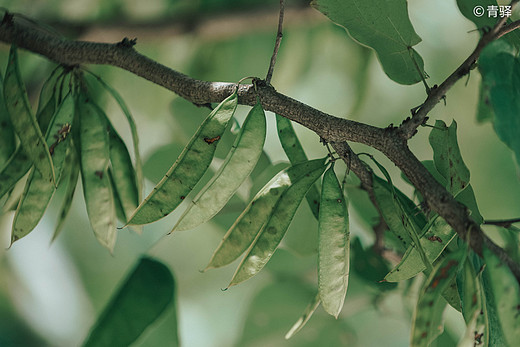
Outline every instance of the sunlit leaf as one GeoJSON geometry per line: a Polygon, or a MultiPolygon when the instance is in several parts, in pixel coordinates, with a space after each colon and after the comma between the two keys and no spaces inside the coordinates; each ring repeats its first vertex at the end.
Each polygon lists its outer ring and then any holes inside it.
{"type": "Polygon", "coordinates": [[[385,72],[392,80],[402,84],[413,84],[421,81],[421,77],[425,76],[423,59],[412,47],[419,43],[421,39],[415,31],[408,16],[407,1],[403,0],[380,1],[376,0],[313,0],[310,4],[338,24],[344,27],[353,38],[360,43],[374,49],[385,72]]]}

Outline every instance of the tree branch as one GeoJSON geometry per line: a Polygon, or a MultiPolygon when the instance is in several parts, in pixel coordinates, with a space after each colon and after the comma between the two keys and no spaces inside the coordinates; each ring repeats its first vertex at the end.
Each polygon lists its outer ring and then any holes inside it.
{"type": "Polygon", "coordinates": [[[273,53],[271,58],[267,76],[265,80],[267,84],[270,84],[279,49],[283,35],[283,23],[285,7],[285,0],[280,0],[280,6],[279,19],[276,39],[273,53]]]}
{"type": "MultiPolygon", "coordinates": [[[[484,45],[491,41],[480,41],[476,50],[440,87],[434,89],[416,116],[399,128],[389,127],[385,129],[345,119],[334,117],[282,94],[263,81],[257,83],[258,94],[264,109],[276,113],[299,123],[317,134],[328,142],[341,144],[348,140],[365,144],[382,152],[403,172],[422,195],[430,208],[443,217],[462,239],[466,239],[467,232],[471,230],[470,246],[476,253],[481,255],[484,242],[484,234],[478,225],[470,218],[467,208],[458,202],[435,179],[408,148],[407,141],[418,125],[422,123],[426,114],[455,82],[462,77],[477,58],[484,45]]],[[[125,39],[115,44],[98,43],[68,40],[20,22],[11,16],[0,23],[0,41],[13,44],[30,51],[44,56],[59,64],[71,66],[83,64],[100,64],[116,66],[135,74],[172,91],[195,104],[204,104],[221,101],[234,91],[235,83],[208,82],[195,79],[160,64],[137,52],[133,46],[133,40],[125,39]]],[[[254,105],[256,101],[256,94],[252,85],[241,85],[239,89],[239,103],[246,105],[254,105]]],[[[520,284],[520,267],[512,261],[507,263],[520,284]]],[[[503,259],[507,259],[507,255],[499,246],[490,248],[503,259]]],[[[355,154],[349,158],[353,170],[356,170],[355,154]]],[[[343,145],[335,144],[339,154],[343,145]]],[[[361,179],[370,187],[366,178],[361,179]]]]}
{"type": "Polygon", "coordinates": [[[430,91],[425,101],[418,107],[412,110],[412,117],[407,119],[401,124],[400,128],[403,138],[409,139],[417,132],[417,128],[427,120],[428,113],[437,105],[440,100],[444,98],[449,89],[461,78],[469,73],[475,66],[475,64],[482,51],[488,44],[510,32],[520,27],[520,21],[516,21],[507,25],[504,25],[508,17],[504,17],[488,32],[482,36],[473,52],[468,57],[443,83],[438,86],[434,86],[430,91]]]}

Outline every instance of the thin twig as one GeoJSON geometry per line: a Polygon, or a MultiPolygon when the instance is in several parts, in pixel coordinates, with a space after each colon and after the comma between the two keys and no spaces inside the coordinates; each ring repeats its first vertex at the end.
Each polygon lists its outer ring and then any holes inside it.
{"type": "Polygon", "coordinates": [[[497,220],[487,220],[483,222],[483,224],[488,225],[493,225],[502,227],[507,228],[509,228],[512,224],[520,222],[520,218],[514,218],[516,219],[497,220]]]}
{"type": "MultiPolygon", "coordinates": [[[[399,127],[402,137],[407,140],[411,138],[416,133],[419,126],[424,124],[427,118],[428,113],[436,106],[441,99],[445,98],[447,92],[456,82],[472,70],[483,49],[492,42],[510,32],[520,27],[520,21],[516,21],[507,25],[504,25],[507,20],[507,16],[499,20],[493,28],[482,36],[473,52],[468,57],[442,84],[431,89],[425,101],[419,106],[413,109],[411,118],[407,118],[399,127]]],[[[516,4],[517,0],[511,2],[512,6],[516,4]]]]}
{"type": "Polygon", "coordinates": [[[280,0],[280,6],[279,19],[276,39],[273,53],[271,58],[269,67],[266,79],[267,84],[270,84],[272,77],[279,49],[283,35],[283,24],[285,4],[285,0],[280,0]]]}

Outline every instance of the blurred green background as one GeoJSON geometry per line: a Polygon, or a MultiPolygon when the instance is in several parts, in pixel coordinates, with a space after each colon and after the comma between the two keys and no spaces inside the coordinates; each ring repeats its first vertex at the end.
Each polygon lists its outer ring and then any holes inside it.
{"type": "MultiPolygon", "coordinates": [[[[57,210],[51,209],[35,231],[8,250],[12,212],[0,216],[0,346],[78,346],[120,282],[142,254],[153,255],[169,265],[177,280],[179,332],[182,346],[381,346],[403,346],[408,344],[411,317],[420,279],[393,286],[380,283],[389,265],[370,252],[374,215],[361,191],[349,188],[353,252],[351,276],[345,306],[337,321],[319,308],[306,327],[290,341],[283,337],[316,294],[316,257],[317,225],[306,204],[302,204],[281,246],[265,270],[247,282],[223,292],[237,264],[201,273],[221,238],[248,201],[287,161],[276,135],[275,115],[269,114],[265,154],[251,178],[213,221],[195,230],[167,235],[184,207],[159,222],[145,227],[141,236],[128,229],[120,231],[113,256],[96,242],[88,222],[79,186],[62,236],[50,245],[57,210]]],[[[278,13],[278,0],[126,0],[3,0],[0,5],[50,26],[70,38],[114,43],[125,37],[138,38],[136,49],[169,67],[203,80],[234,82],[246,76],[265,76],[274,43],[278,13]]],[[[386,78],[372,52],[356,44],[346,33],[308,5],[308,1],[288,0],[283,41],[272,83],[277,90],[328,113],[382,127],[399,123],[426,97],[423,85],[401,86],[386,78]]],[[[471,173],[471,180],[482,215],[487,219],[520,217],[520,190],[517,167],[510,150],[499,141],[490,123],[477,124],[475,116],[480,77],[476,69],[449,92],[446,105],[440,104],[430,113],[430,119],[457,120],[461,153],[471,173]]],[[[174,161],[207,112],[163,89],[118,68],[99,66],[88,67],[120,92],[136,117],[149,192],[174,161]]],[[[408,3],[411,22],[424,41],[415,47],[424,59],[430,85],[441,83],[469,54],[479,38],[472,24],[459,13],[455,0],[441,1],[413,0],[408,3]]],[[[32,102],[36,102],[40,85],[55,65],[36,55],[20,52],[22,71],[32,102]]],[[[170,346],[175,318],[171,311],[145,332],[134,346],[170,346]]],[[[448,323],[439,345],[455,345],[465,328],[459,313],[449,308],[444,315],[448,323]]],[[[321,157],[327,153],[315,134],[298,125],[294,125],[310,159],[321,157]]],[[[428,141],[429,128],[421,128],[409,145],[421,161],[433,156],[428,141]]],[[[413,189],[404,183],[394,165],[370,149],[353,143],[355,151],[374,153],[403,191],[412,196],[413,189]]],[[[128,144],[131,134],[117,106],[108,97],[104,107],[128,144]]],[[[231,129],[217,153],[217,158],[224,158],[234,135],[231,129]]],[[[9,47],[0,43],[0,62],[4,69],[9,47]]],[[[241,123],[249,108],[240,106],[237,120],[241,123]]],[[[487,231],[500,242],[500,232],[492,228],[487,231]]],[[[58,190],[52,207],[57,206],[63,193],[58,190]]],[[[341,179],[346,168],[338,163],[337,172],[341,179]]]]}

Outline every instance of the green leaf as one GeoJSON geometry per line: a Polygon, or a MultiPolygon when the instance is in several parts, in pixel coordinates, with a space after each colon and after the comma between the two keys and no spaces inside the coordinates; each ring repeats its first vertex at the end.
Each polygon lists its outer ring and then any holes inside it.
{"type": "MultiPolygon", "coordinates": [[[[322,314],[319,309],[307,323],[306,328],[301,330],[288,340],[283,340],[284,336],[297,318],[302,316],[302,308],[306,307],[312,309],[312,304],[316,298],[315,288],[311,287],[308,283],[297,279],[284,277],[259,289],[252,300],[245,318],[240,338],[236,345],[241,347],[268,346],[300,347],[323,346],[354,346],[357,342],[352,330],[344,319],[335,319],[328,315],[322,314]]],[[[304,314],[311,311],[306,309],[304,314]]]]}
{"type": "Polygon", "coordinates": [[[429,346],[433,341],[442,331],[442,312],[445,306],[444,302],[441,298],[442,292],[448,288],[462,266],[466,255],[467,249],[461,249],[458,251],[450,254],[437,264],[428,277],[419,294],[417,305],[414,312],[411,339],[411,347],[425,346],[429,346]]]}
{"type": "Polygon", "coordinates": [[[145,330],[149,326],[158,319],[168,306],[172,303],[175,293],[175,284],[173,276],[167,267],[159,261],[149,258],[141,258],[138,264],[113,296],[96,323],[84,344],[85,347],[116,346],[128,346],[135,341],[145,330]]]}
{"type": "Polygon", "coordinates": [[[19,69],[16,46],[13,45],[10,51],[9,60],[4,82],[4,95],[8,112],[14,129],[19,137],[21,146],[42,176],[46,180],[55,184],[55,174],[51,156],[47,144],[34,114],[32,113],[25,88],[22,81],[19,69]]]}
{"type": "Polygon", "coordinates": [[[324,165],[325,159],[317,159],[292,166],[283,170],[270,180],[256,195],[227,232],[213,255],[206,269],[217,268],[229,264],[239,257],[252,243],[270,216],[273,209],[280,197],[287,189],[292,184],[308,172],[318,169],[324,165]]]}
{"type": "Polygon", "coordinates": [[[486,263],[486,267],[484,271],[485,275],[489,277],[489,282],[493,295],[496,311],[505,339],[510,346],[515,346],[520,340],[520,287],[514,276],[509,269],[495,254],[485,247],[483,250],[484,259],[486,263]]]}
{"type": "MultiPolygon", "coordinates": [[[[30,233],[36,226],[43,216],[55,190],[55,186],[45,178],[42,175],[39,171],[33,169],[28,179],[14,218],[12,229],[12,242],[14,242],[30,233]]],[[[74,98],[72,93],[68,93],[59,107],[48,128],[46,136],[46,140],[53,159],[54,169],[56,180],[59,184],[66,154],[70,144],[70,138],[68,135],[71,128],[74,115],[74,98]]]]}
{"type": "Polygon", "coordinates": [[[425,224],[424,217],[422,213],[409,198],[392,185],[392,183],[384,180],[374,175],[373,185],[375,196],[384,219],[390,230],[401,242],[406,250],[413,242],[412,232],[415,233],[415,230],[422,230],[425,224]]]}
{"type": "Polygon", "coordinates": [[[285,336],[285,339],[290,339],[304,327],[310,319],[318,307],[320,303],[320,296],[318,293],[311,301],[305,309],[303,314],[287,333],[285,336]]]}
{"type": "Polygon", "coordinates": [[[461,303],[463,316],[466,322],[467,328],[464,340],[458,345],[473,347],[475,343],[480,346],[489,346],[489,324],[487,312],[484,302],[485,299],[482,286],[481,276],[476,274],[473,264],[468,257],[464,265],[464,268],[460,275],[457,277],[460,290],[461,303]]]}
{"type": "Polygon", "coordinates": [[[334,165],[332,165],[325,173],[323,177],[321,201],[320,202],[321,208],[319,216],[319,237],[318,260],[318,282],[319,294],[325,311],[337,318],[343,306],[348,285],[349,267],[350,238],[347,202],[334,172],[334,165]]]}
{"type": "Polygon", "coordinates": [[[479,70],[482,76],[483,88],[487,88],[490,102],[494,113],[494,127],[498,136],[514,153],[518,162],[520,162],[520,136],[518,136],[520,129],[520,119],[518,115],[520,112],[520,61],[514,49],[503,40],[498,40],[485,47],[480,56],[479,63],[479,70]]]}
{"type": "Polygon", "coordinates": [[[447,190],[455,196],[467,187],[470,177],[470,173],[463,160],[458,145],[456,132],[458,126],[454,120],[448,129],[447,125],[441,120],[437,120],[429,136],[430,144],[434,152],[434,162],[438,171],[447,181],[447,190]]]}
{"type": "Polygon", "coordinates": [[[115,245],[117,234],[116,224],[115,205],[111,183],[107,172],[110,158],[109,141],[106,119],[103,114],[89,99],[88,95],[80,94],[77,101],[77,110],[80,116],[79,134],[81,173],[85,200],[90,223],[97,239],[101,244],[112,252],[115,245]]]}
{"type": "Polygon", "coordinates": [[[373,246],[366,249],[364,249],[359,238],[354,236],[351,243],[351,252],[353,254],[351,262],[352,266],[351,267],[357,276],[362,279],[367,283],[381,291],[393,289],[397,287],[397,283],[386,282],[382,281],[384,277],[390,270],[386,262],[379,253],[374,250],[373,246]]]}
{"type": "MultiPolygon", "coordinates": [[[[497,12],[497,17],[489,16],[488,6],[494,6],[498,9],[498,4],[496,0],[457,0],[457,4],[461,12],[464,16],[475,24],[482,34],[496,25],[497,22],[500,18],[500,11],[497,12]]],[[[520,36],[516,30],[505,35],[504,39],[517,47],[520,47],[520,36]]],[[[512,23],[509,18],[506,23],[512,23]]]]}
{"type": "Polygon", "coordinates": [[[412,47],[420,42],[421,38],[417,35],[409,19],[406,0],[390,0],[385,1],[373,0],[312,0],[311,5],[327,16],[333,21],[346,29],[350,36],[361,44],[368,46],[374,49],[385,72],[391,79],[400,84],[413,84],[418,82],[426,75],[422,58],[412,47]]]}
{"type": "Polygon", "coordinates": [[[457,0],[457,5],[462,15],[471,21],[480,29],[487,27],[491,28],[496,24],[497,18],[492,17],[488,16],[487,10],[488,6],[497,6],[497,0],[457,0]],[[475,11],[479,11],[481,6],[483,15],[476,15],[480,13],[475,14],[475,11]],[[474,8],[479,7],[478,10],[474,8]]]}
{"type": "Polygon", "coordinates": [[[238,267],[228,287],[238,284],[256,275],[267,263],[276,250],[292,220],[292,219],[305,195],[314,182],[322,175],[326,167],[323,166],[319,168],[309,172],[293,182],[280,196],[269,217],[238,267]]]}
{"type": "MultiPolygon", "coordinates": [[[[442,253],[451,242],[455,239],[457,234],[453,230],[442,218],[435,218],[430,221],[428,226],[423,229],[422,235],[419,241],[420,242],[429,263],[433,263],[442,253]]],[[[385,277],[385,280],[389,282],[397,282],[411,278],[426,269],[425,265],[422,261],[421,255],[415,246],[415,244],[411,244],[403,256],[399,264],[394,267],[385,277]]]]}
{"type": "Polygon", "coordinates": [[[479,89],[479,94],[478,101],[476,118],[477,122],[482,123],[489,121],[493,121],[494,117],[494,114],[490,99],[489,86],[486,86],[482,80],[479,89]]]}
{"type": "Polygon", "coordinates": [[[6,106],[3,89],[3,78],[0,73],[0,167],[1,169],[14,152],[16,148],[16,139],[15,134],[6,106]]]}
{"type": "Polygon", "coordinates": [[[237,104],[237,90],[217,106],[200,126],[198,130],[175,162],[163,178],[139,206],[126,224],[140,225],[154,222],[168,215],[182,202],[205,173],[211,163],[218,143],[228,123],[235,111],[237,104]]]}
{"type": "MultiPolygon", "coordinates": [[[[300,142],[295,132],[290,120],[277,114],[276,113],[276,118],[278,134],[278,137],[283,148],[288,158],[292,165],[307,161],[308,159],[300,142]]],[[[317,220],[319,217],[319,205],[320,195],[317,187],[313,185],[310,189],[306,196],[306,199],[313,214],[317,220]]]]}
{"type": "Polygon", "coordinates": [[[231,150],[219,169],[208,183],[193,200],[188,208],[174,227],[173,230],[184,230],[191,229],[209,220],[221,210],[253,170],[262,152],[265,140],[266,132],[266,121],[265,114],[259,101],[250,111],[231,150]]]}

